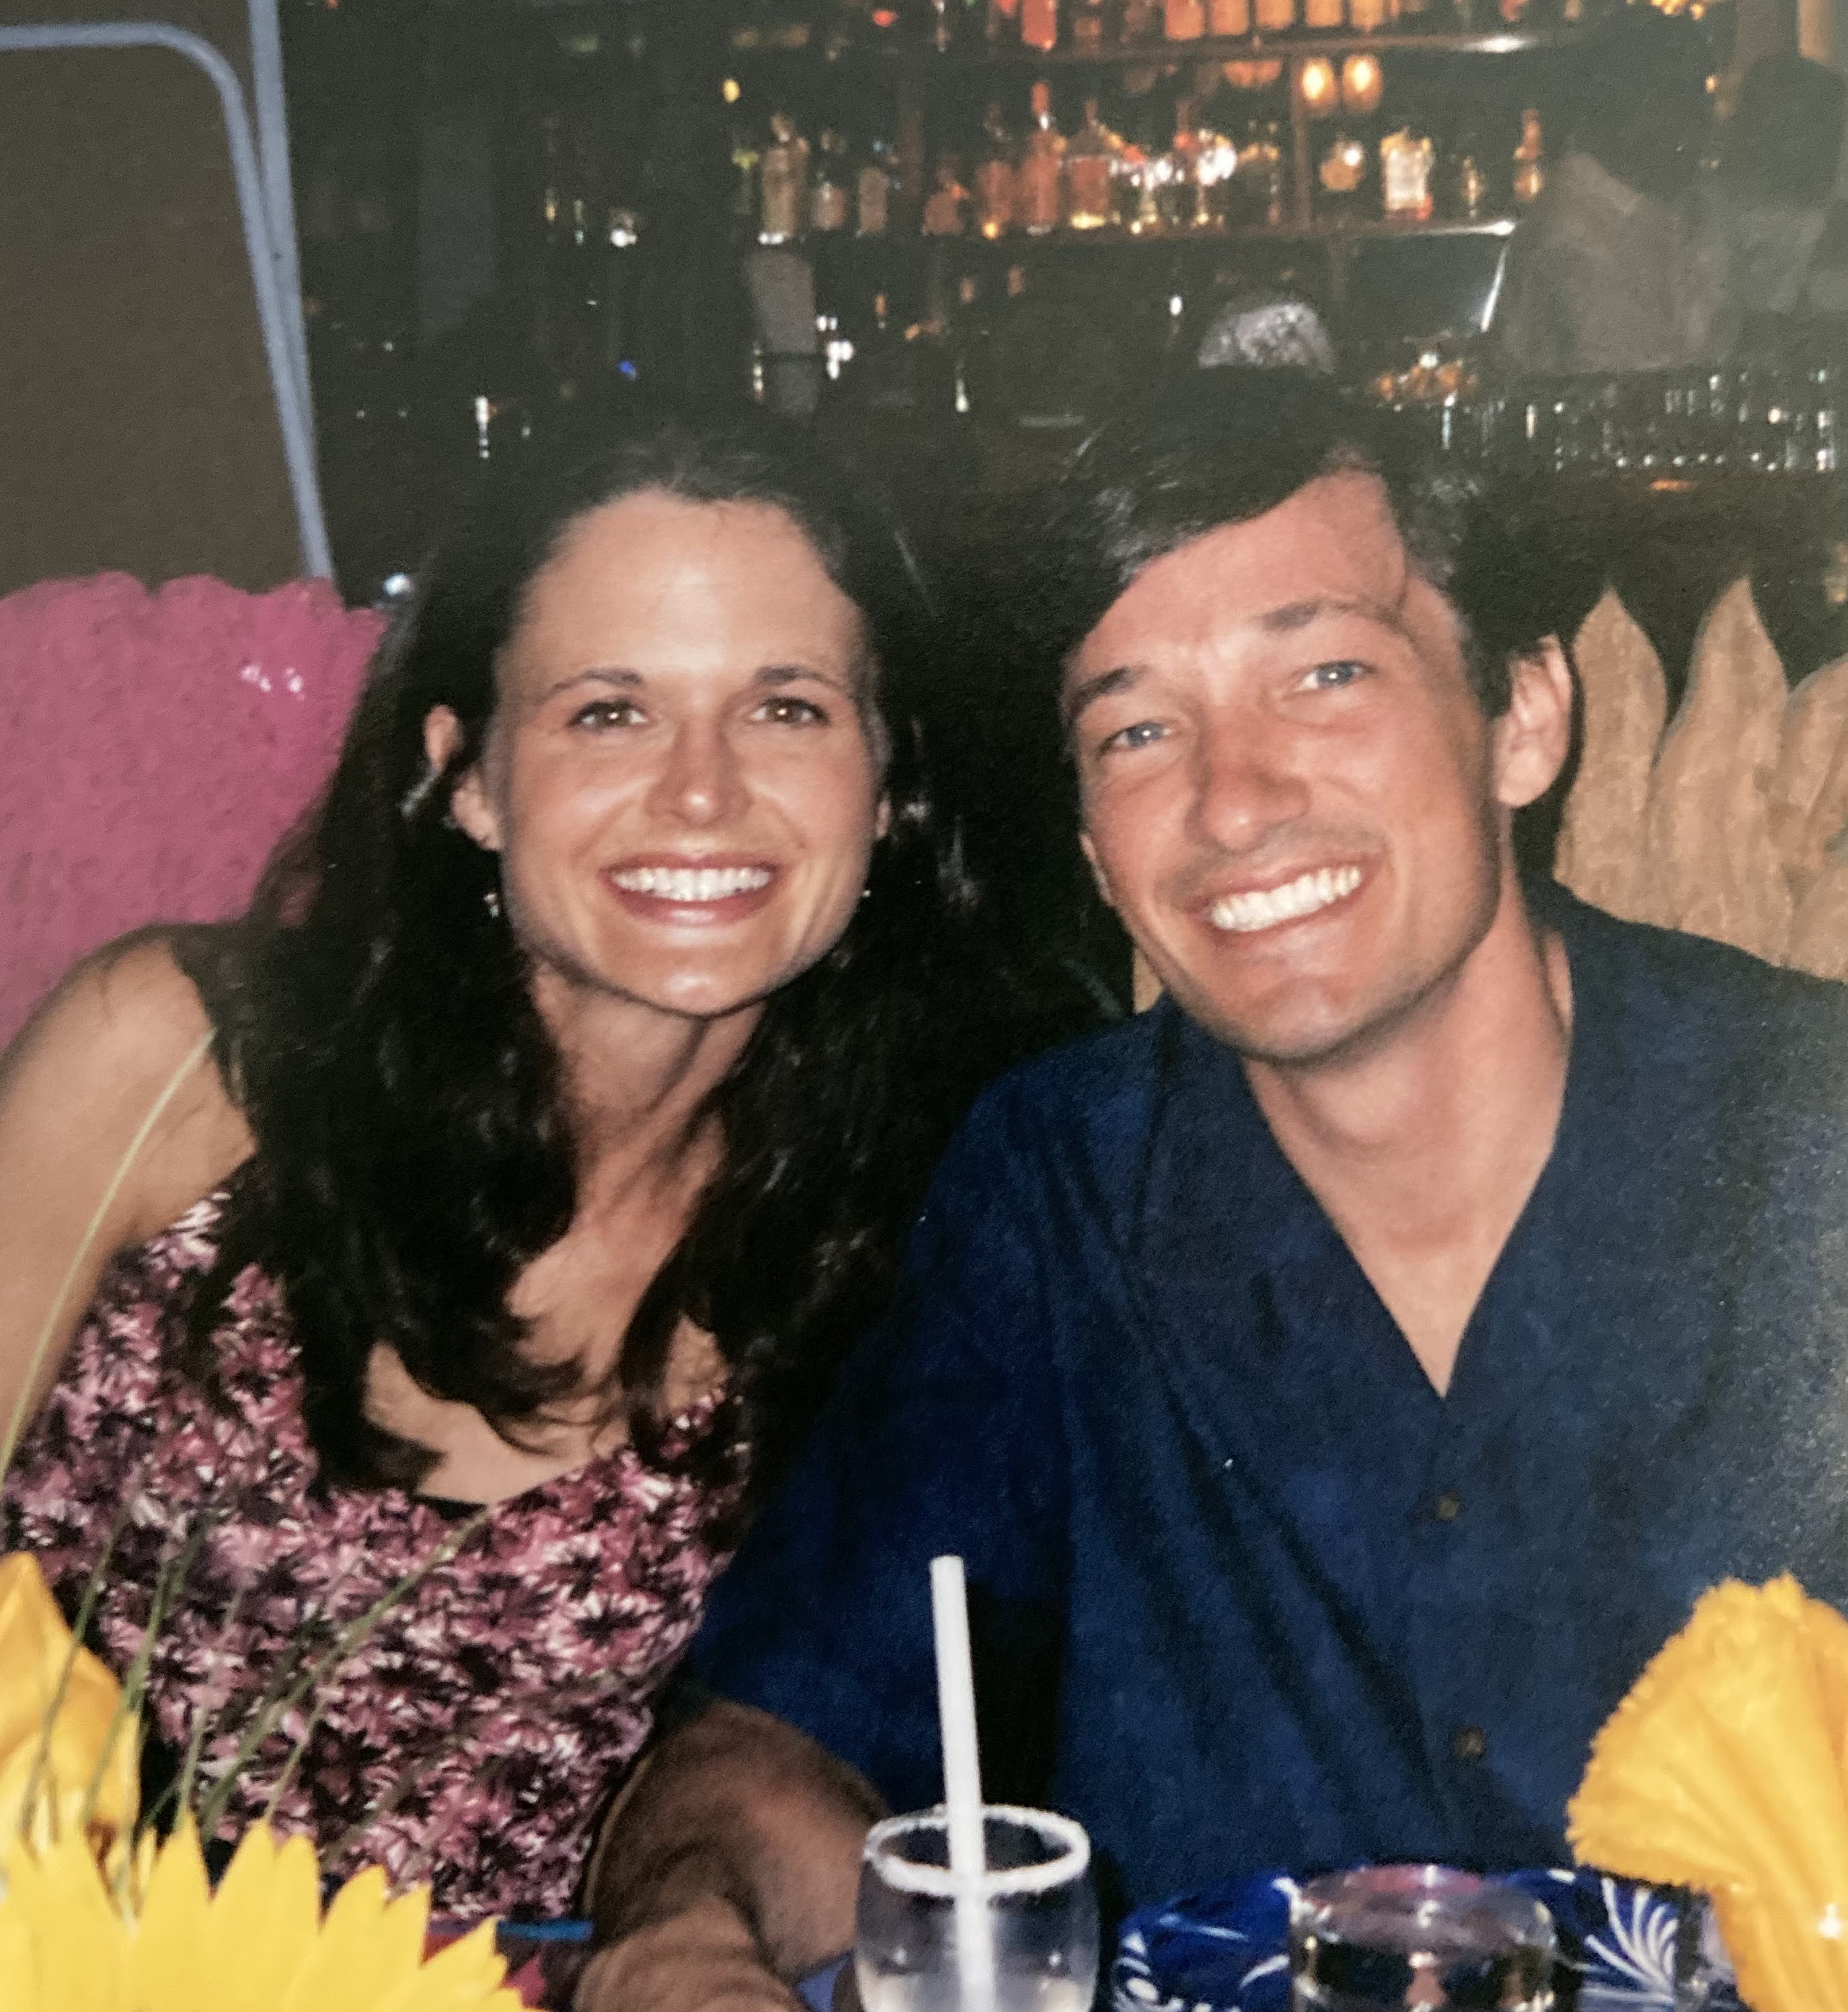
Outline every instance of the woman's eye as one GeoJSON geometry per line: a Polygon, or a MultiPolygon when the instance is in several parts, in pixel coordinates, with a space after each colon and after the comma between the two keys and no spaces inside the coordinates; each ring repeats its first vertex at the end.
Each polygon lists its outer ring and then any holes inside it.
{"type": "Polygon", "coordinates": [[[1302,682],[1307,688],[1315,690],[1339,690],[1351,685],[1366,676],[1367,666],[1354,660],[1339,660],[1318,665],[1306,674],[1302,682]]]}
{"type": "Polygon", "coordinates": [[[828,716],[824,709],[812,701],[788,694],[780,694],[766,700],[760,709],[760,716],[773,723],[801,726],[826,723],[828,716]]]}
{"type": "Polygon", "coordinates": [[[1108,735],[1099,744],[1099,753],[1106,753],[1135,749],[1151,744],[1165,737],[1165,730],[1159,722],[1144,720],[1122,728],[1108,735]]]}
{"type": "Polygon", "coordinates": [[[583,706],[573,715],[571,725],[596,730],[630,726],[641,718],[640,708],[627,698],[606,698],[594,701],[583,706]]]}

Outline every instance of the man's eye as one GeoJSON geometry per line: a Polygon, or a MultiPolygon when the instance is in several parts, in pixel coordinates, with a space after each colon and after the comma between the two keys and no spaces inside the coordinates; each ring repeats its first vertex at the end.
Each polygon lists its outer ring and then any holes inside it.
{"type": "Polygon", "coordinates": [[[1339,660],[1318,665],[1306,674],[1302,682],[1307,688],[1317,690],[1340,690],[1358,681],[1366,675],[1368,666],[1354,660],[1339,660]]]}
{"type": "Polygon", "coordinates": [[[631,725],[642,718],[640,711],[632,701],[624,698],[607,698],[592,701],[581,708],[572,716],[571,725],[598,730],[631,725]]]}
{"type": "Polygon", "coordinates": [[[780,694],[766,700],[760,709],[760,716],[773,723],[804,726],[826,723],[828,715],[820,706],[808,700],[788,694],[780,694]]]}
{"type": "Polygon", "coordinates": [[[1099,744],[1099,753],[1107,753],[1136,749],[1153,744],[1165,737],[1165,730],[1160,722],[1144,720],[1122,728],[1108,735],[1099,744]]]}

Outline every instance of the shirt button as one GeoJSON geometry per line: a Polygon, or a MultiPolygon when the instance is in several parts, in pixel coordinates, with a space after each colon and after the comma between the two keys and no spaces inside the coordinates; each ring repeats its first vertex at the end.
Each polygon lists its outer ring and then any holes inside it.
{"type": "Polygon", "coordinates": [[[1433,1514],[1437,1521],[1447,1524],[1454,1521],[1460,1514],[1462,1505],[1460,1496],[1454,1491],[1446,1490],[1437,1497],[1433,1507],[1433,1514]]]}
{"type": "Polygon", "coordinates": [[[1450,1743],[1453,1757],[1460,1762],[1472,1763],[1481,1760],[1486,1756],[1486,1734],[1480,1726],[1466,1725],[1456,1729],[1452,1736],[1450,1743]]]}

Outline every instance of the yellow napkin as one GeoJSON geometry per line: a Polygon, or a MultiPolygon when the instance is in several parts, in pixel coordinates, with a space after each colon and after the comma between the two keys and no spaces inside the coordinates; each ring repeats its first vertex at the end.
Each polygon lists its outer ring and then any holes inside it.
{"type": "Polygon", "coordinates": [[[117,1719],[121,1689],[106,1666],[73,1639],[32,1555],[16,1553],[0,1558],[0,1868],[22,1832],[39,1846],[85,1827],[98,1857],[109,1854],[132,1832],[138,1803],[138,1736],[133,1718],[117,1719]],[[59,1708],[47,1737],[47,1724],[55,1702],[59,1708]]]}
{"type": "Polygon", "coordinates": [[[1579,1860],[1637,1880],[1688,1885],[1711,1896],[1744,2000],[1759,2012],[1848,2012],[1848,1622],[1786,1575],[1759,1589],[1728,1581],[1703,1596],[1686,1627],[1657,1654],[1596,1737],[1584,1778],[1568,1810],[1568,1835],[1579,1860]]]}

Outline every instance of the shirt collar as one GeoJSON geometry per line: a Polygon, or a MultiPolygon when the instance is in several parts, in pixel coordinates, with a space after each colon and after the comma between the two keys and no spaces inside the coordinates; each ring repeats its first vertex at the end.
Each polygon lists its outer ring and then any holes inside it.
{"type": "MultiPolygon", "coordinates": [[[[1164,1320],[1195,1328],[1228,1279],[1240,1273],[1278,1274],[1340,1262],[1346,1247],[1326,1214],[1278,1144],[1255,1101],[1239,1058],[1165,998],[1156,1006],[1159,1086],[1134,1215],[1143,1286],[1164,1320]]],[[[1572,985],[1573,1027],[1561,1116],[1554,1149],[1527,1214],[1546,1205],[1556,1183],[1573,1180],[1586,1154],[1608,1158],[1615,1151],[1610,1113],[1636,1095],[1634,1072],[1673,1061],[1656,1051],[1644,986],[1626,956],[1629,927],[1582,904],[1557,883],[1543,880],[1525,889],[1536,925],[1558,931],[1564,946],[1572,985]]]]}

